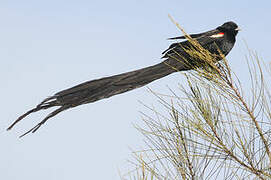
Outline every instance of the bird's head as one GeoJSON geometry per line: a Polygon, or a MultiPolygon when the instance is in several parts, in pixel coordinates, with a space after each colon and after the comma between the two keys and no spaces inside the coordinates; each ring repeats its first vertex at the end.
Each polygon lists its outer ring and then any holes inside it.
{"type": "Polygon", "coordinates": [[[237,35],[238,31],[239,31],[241,30],[236,23],[235,23],[231,21],[230,21],[228,22],[227,22],[217,28],[219,30],[222,32],[227,33],[229,33],[235,36],[237,35]]]}

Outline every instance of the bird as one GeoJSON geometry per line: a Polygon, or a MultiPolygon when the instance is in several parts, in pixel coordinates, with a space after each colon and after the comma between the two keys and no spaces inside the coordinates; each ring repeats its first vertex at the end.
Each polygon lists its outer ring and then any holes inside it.
{"type": "MultiPolygon", "coordinates": [[[[168,40],[182,40],[184,41],[172,43],[169,48],[162,52],[162,57],[163,61],[155,65],[132,71],[116,75],[88,81],[67,89],[61,91],[43,100],[42,102],[19,117],[6,129],[11,130],[15,125],[27,116],[32,113],[47,109],[54,107],[59,107],[47,115],[42,121],[20,136],[21,138],[27,134],[36,132],[42,125],[46,123],[49,119],[66,110],[77,106],[90,103],[135,89],[143,86],[158,79],[162,78],[174,72],[191,70],[196,63],[202,61],[201,59],[193,57],[184,49],[191,47],[191,41],[187,40],[187,35],[170,38],[168,40]],[[184,59],[188,60],[186,63],[184,59]]],[[[236,23],[232,21],[228,21],[212,30],[206,32],[195,34],[191,34],[188,36],[199,43],[203,48],[216,55],[221,55],[221,53],[225,56],[231,51],[236,41],[236,36],[240,29],[236,23]]],[[[223,59],[221,56],[217,56],[216,61],[223,59]]]]}

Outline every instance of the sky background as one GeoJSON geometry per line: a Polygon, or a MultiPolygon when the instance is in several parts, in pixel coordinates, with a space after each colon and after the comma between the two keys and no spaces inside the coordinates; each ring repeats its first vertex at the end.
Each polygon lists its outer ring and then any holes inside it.
{"type": "MultiPolygon", "coordinates": [[[[132,124],[142,124],[140,111],[150,113],[139,101],[149,105],[158,105],[157,100],[145,87],[90,104],[77,107],[64,112],[51,119],[38,132],[18,140],[18,136],[40,121],[46,114],[46,112],[31,115],[19,124],[10,132],[5,131],[9,124],[20,115],[36,105],[45,98],[61,90],[89,80],[133,70],[155,64],[160,62],[161,52],[171,44],[166,38],[180,35],[180,31],[176,27],[168,18],[168,13],[189,33],[196,33],[210,30],[230,20],[235,21],[242,30],[238,35],[235,46],[228,56],[231,66],[239,76],[241,80],[246,81],[247,69],[245,56],[247,52],[245,41],[250,49],[256,50],[261,58],[266,62],[270,62],[270,53],[271,5],[270,1],[188,1],[134,0],[124,1],[79,0],[75,1],[59,0],[36,1],[32,0],[0,0],[0,106],[1,111],[0,132],[0,179],[11,180],[52,180],[119,179],[118,171],[124,173],[128,171],[127,159],[130,159],[132,152],[130,148],[136,150],[144,147],[143,138],[132,124]]],[[[182,75],[176,73],[149,84],[148,87],[160,93],[169,94],[168,86],[174,89],[184,80],[182,75]]]]}

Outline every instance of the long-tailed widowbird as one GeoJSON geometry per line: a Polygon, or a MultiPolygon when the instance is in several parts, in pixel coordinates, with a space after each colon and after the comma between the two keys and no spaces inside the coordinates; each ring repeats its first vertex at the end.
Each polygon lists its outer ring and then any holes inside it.
{"type": "MultiPolygon", "coordinates": [[[[177,43],[173,43],[167,50],[162,53],[164,61],[158,64],[137,70],[99,79],[89,81],[59,92],[43,101],[34,108],[30,110],[21,116],[9,126],[7,130],[12,129],[17,123],[30,114],[42,110],[57,106],[59,106],[59,108],[49,114],[39,123],[21,136],[21,137],[31,132],[34,133],[49,119],[63,111],[80,105],[90,103],[122,93],[141,87],[155,80],[159,79],[177,71],[183,71],[192,69],[192,65],[201,60],[190,56],[184,49],[191,46],[191,42],[187,40],[177,43]],[[183,62],[185,58],[188,62],[183,62]]],[[[239,30],[238,26],[233,22],[227,22],[213,30],[202,33],[189,35],[193,38],[205,49],[209,51],[210,53],[220,55],[221,53],[226,56],[232,49],[235,43],[235,38],[239,30]]],[[[180,37],[170,38],[171,39],[185,39],[185,35],[180,37]]],[[[217,61],[221,60],[222,56],[217,56],[217,61]]]]}

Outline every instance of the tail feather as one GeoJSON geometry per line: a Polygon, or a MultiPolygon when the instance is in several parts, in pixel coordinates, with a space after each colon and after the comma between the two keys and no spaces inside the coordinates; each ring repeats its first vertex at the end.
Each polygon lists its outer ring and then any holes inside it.
{"type": "Polygon", "coordinates": [[[36,107],[30,110],[24,114],[22,115],[13,122],[7,129],[7,130],[11,130],[16,124],[30,114],[41,110],[44,109],[46,109],[51,107],[53,106],[48,105],[46,106],[44,106],[36,107]]]}
{"type": "Polygon", "coordinates": [[[19,136],[20,138],[32,132],[33,133],[35,133],[45,122],[59,113],[69,108],[68,106],[63,106],[59,108],[52,112],[48,115],[39,123],[35,126],[20,136],[19,136]]]}
{"type": "Polygon", "coordinates": [[[84,104],[90,103],[122,93],[141,87],[155,80],[159,79],[172,73],[178,70],[187,70],[187,68],[184,64],[180,63],[174,59],[170,58],[163,62],[156,65],[125,73],[117,75],[94,80],[86,82],[65,90],[59,92],[43,101],[34,108],[22,115],[6,129],[8,130],[12,129],[15,125],[27,116],[32,113],[36,112],[56,106],[60,106],[59,108],[52,112],[47,116],[39,123],[21,136],[22,137],[30,133],[30,132],[34,133],[49,119],[53,117],[59,113],[69,108],[84,104]]]}
{"type": "Polygon", "coordinates": [[[99,79],[86,82],[71,88],[61,91],[57,93],[57,100],[63,104],[73,104],[74,107],[79,105],[93,102],[119,94],[141,87],[151,82],[161,78],[170,74],[177,71],[170,66],[176,67],[178,65],[177,69],[181,70],[185,66],[179,64],[176,60],[172,59],[155,65],[137,70],[99,79]]]}
{"type": "Polygon", "coordinates": [[[16,119],[7,129],[7,130],[11,130],[16,124],[29,115],[35,112],[39,112],[38,111],[47,109],[52,107],[57,106],[56,103],[55,96],[50,96],[52,97],[47,98],[44,100],[34,108],[28,111],[16,119]]]}

